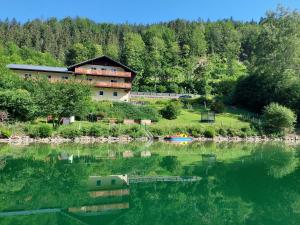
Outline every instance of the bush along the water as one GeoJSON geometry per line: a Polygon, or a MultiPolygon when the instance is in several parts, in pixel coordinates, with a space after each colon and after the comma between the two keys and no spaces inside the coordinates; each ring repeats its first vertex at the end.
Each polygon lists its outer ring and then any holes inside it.
{"type": "Polygon", "coordinates": [[[73,138],[81,136],[105,137],[117,137],[125,135],[133,138],[144,137],[146,136],[145,130],[142,126],[138,125],[109,125],[111,126],[104,124],[84,124],[78,125],[79,124],[75,125],[61,126],[58,130],[58,134],[63,137],[66,138],[73,138]]]}
{"type": "Polygon", "coordinates": [[[140,126],[138,125],[135,125],[131,126],[125,127],[122,133],[125,135],[125,134],[133,138],[145,137],[146,136],[145,129],[144,129],[140,126]]]}
{"type": "Polygon", "coordinates": [[[0,138],[9,138],[12,134],[12,132],[8,129],[4,127],[0,127],[0,138]]]}
{"type": "Polygon", "coordinates": [[[37,125],[29,125],[25,130],[29,136],[35,138],[37,137],[44,138],[52,136],[53,130],[52,126],[48,124],[39,124],[37,125]]]}
{"type": "Polygon", "coordinates": [[[65,138],[73,138],[78,137],[83,135],[83,129],[79,129],[81,128],[74,126],[71,125],[67,126],[62,126],[60,127],[58,132],[59,134],[60,135],[65,138]]]}
{"type": "Polygon", "coordinates": [[[105,137],[109,136],[109,130],[107,126],[100,125],[96,124],[98,125],[94,124],[96,125],[92,125],[89,130],[88,134],[91,136],[98,137],[105,137]]]}
{"type": "Polygon", "coordinates": [[[159,121],[160,117],[159,113],[158,112],[155,108],[145,105],[136,105],[128,103],[116,102],[100,101],[102,102],[94,102],[92,105],[92,113],[88,115],[88,117],[90,121],[95,120],[96,117],[101,118],[115,118],[119,120],[128,119],[132,119],[136,120],[147,119],[151,120],[155,122],[159,121]]]}
{"type": "Polygon", "coordinates": [[[271,104],[265,107],[263,112],[262,121],[264,131],[268,134],[276,134],[283,135],[289,132],[293,131],[296,121],[296,114],[290,109],[284,106],[280,105],[276,103],[271,103],[271,104]]]}
{"type": "Polygon", "coordinates": [[[212,127],[207,127],[204,132],[204,137],[208,138],[212,138],[215,137],[216,133],[214,128],[212,127]]]}

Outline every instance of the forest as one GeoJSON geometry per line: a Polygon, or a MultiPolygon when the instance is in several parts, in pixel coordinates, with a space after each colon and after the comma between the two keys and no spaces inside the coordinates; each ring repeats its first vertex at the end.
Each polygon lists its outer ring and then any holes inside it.
{"type": "Polygon", "coordinates": [[[188,21],[180,19],[172,21],[146,25],[97,23],[85,18],[65,18],[60,20],[52,18],[46,20],[36,19],[22,24],[14,19],[0,21],[0,71],[2,79],[9,72],[4,68],[7,63],[17,63],[38,64],[56,66],[67,66],[83,60],[104,54],[122,62],[139,72],[134,84],[134,91],[144,91],[190,93],[219,98],[226,104],[240,106],[259,113],[264,107],[272,102],[276,102],[292,109],[299,115],[300,103],[300,13],[279,7],[276,11],[270,11],[259,21],[242,22],[231,19],[216,21],[188,21]]]}

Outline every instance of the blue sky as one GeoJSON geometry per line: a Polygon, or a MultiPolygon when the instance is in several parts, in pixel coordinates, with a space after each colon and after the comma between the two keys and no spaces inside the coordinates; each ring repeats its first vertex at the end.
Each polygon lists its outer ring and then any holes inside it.
{"type": "Polygon", "coordinates": [[[268,9],[276,9],[277,5],[280,4],[291,9],[300,9],[300,0],[0,0],[0,6],[1,10],[0,19],[15,18],[19,21],[26,22],[27,20],[36,18],[45,19],[52,17],[62,18],[68,16],[74,17],[79,16],[89,18],[97,22],[130,23],[153,23],[163,21],[167,21],[178,18],[192,20],[196,20],[200,18],[205,20],[209,19],[214,20],[233,17],[234,19],[246,21],[251,19],[258,20],[263,16],[268,9]]]}

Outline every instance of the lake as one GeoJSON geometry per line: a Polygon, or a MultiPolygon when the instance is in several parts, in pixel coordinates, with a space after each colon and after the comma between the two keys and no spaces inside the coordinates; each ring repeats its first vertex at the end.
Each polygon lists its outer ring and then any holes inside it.
{"type": "Polygon", "coordinates": [[[283,144],[215,143],[170,144],[157,142],[157,143],[143,143],[87,145],[68,144],[60,145],[36,145],[22,146],[0,145],[0,225],[14,224],[47,225],[61,224],[66,225],[70,224],[154,225],[194,225],[205,224],[220,225],[224,224],[275,225],[300,224],[300,183],[299,154],[300,146],[288,146],[283,144]]]}

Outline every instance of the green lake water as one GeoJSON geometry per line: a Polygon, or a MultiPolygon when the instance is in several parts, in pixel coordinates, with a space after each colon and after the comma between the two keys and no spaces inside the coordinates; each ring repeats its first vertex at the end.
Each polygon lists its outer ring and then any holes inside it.
{"type": "Polygon", "coordinates": [[[14,225],[21,224],[36,225],[40,224],[49,225],[59,224],[64,225],[88,224],[135,225],[195,225],[206,224],[217,225],[230,224],[237,225],[241,224],[258,225],[285,225],[300,224],[300,170],[299,166],[300,146],[288,146],[281,144],[265,144],[195,143],[188,145],[179,145],[160,143],[147,144],[143,143],[123,144],[79,145],[75,144],[55,145],[36,145],[22,146],[0,145],[0,225],[14,225]],[[168,177],[179,177],[188,179],[175,182],[153,182],[129,183],[129,185],[107,188],[103,191],[100,187],[103,183],[91,187],[88,183],[92,176],[107,177],[111,175],[127,175],[130,179],[138,176],[143,178],[168,177]],[[200,178],[190,182],[191,177],[200,178]]]}

